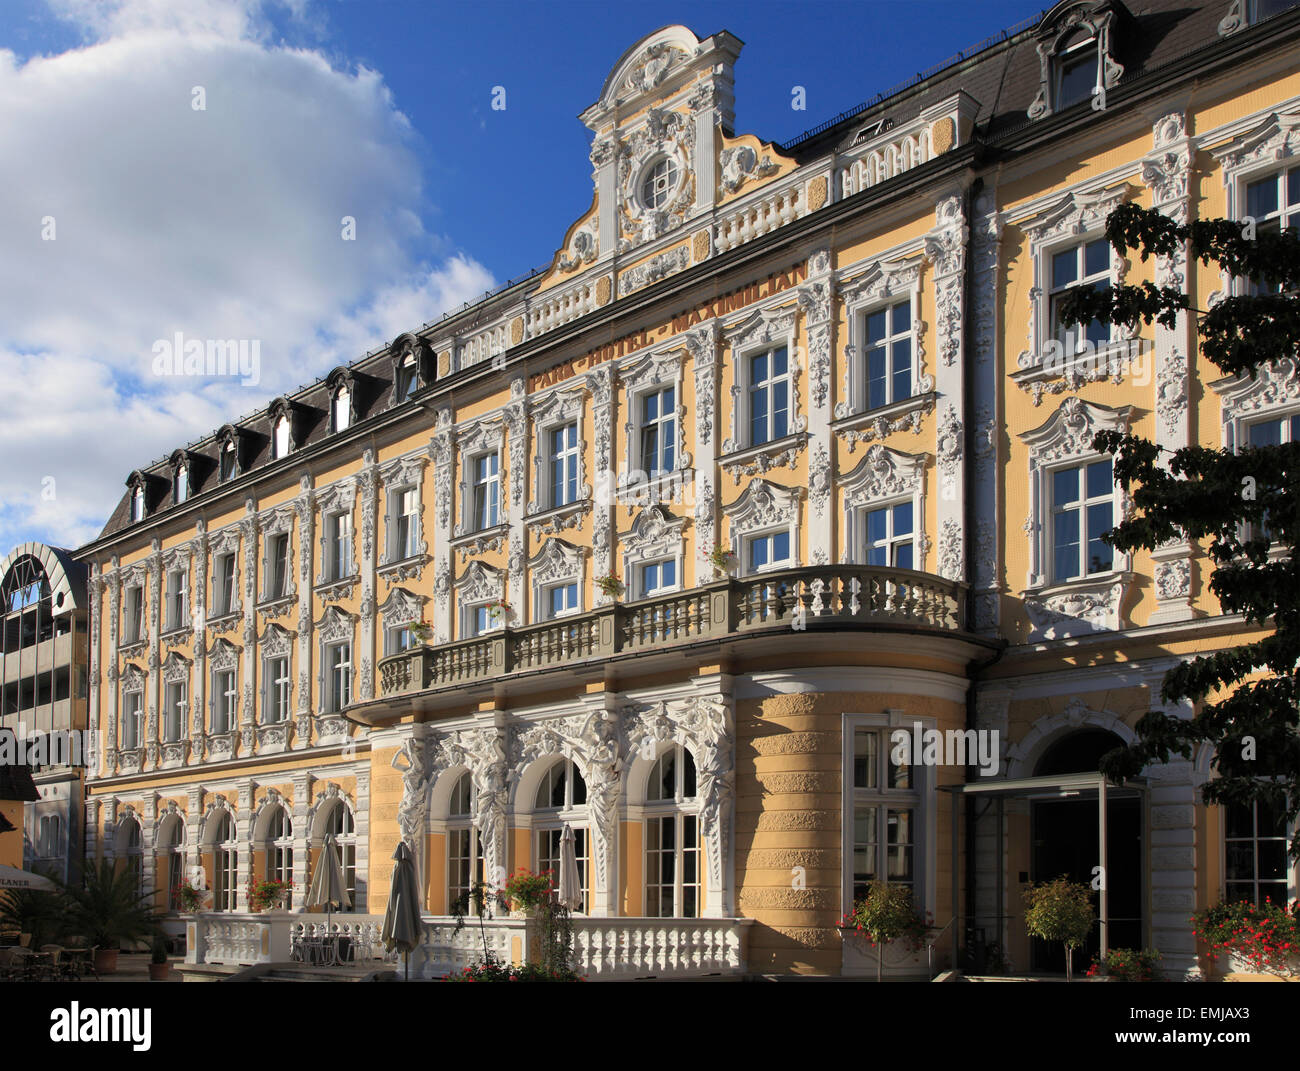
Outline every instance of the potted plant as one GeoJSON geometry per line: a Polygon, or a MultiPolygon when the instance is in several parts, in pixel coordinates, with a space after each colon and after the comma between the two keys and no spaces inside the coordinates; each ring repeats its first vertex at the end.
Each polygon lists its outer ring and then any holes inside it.
{"type": "Polygon", "coordinates": [[[487,604],[489,615],[492,621],[504,620],[508,622],[512,613],[509,603],[502,599],[498,599],[487,604]]]}
{"type": "Polygon", "coordinates": [[[433,633],[432,626],[427,622],[421,620],[410,622],[407,627],[413,638],[418,641],[421,645],[427,645],[432,637],[433,633]]]}
{"type": "Polygon", "coordinates": [[[1108,950],[1106,956],[1096,958],[1086,973],[1087,978],[1101,980],[1112,980],[1124,982],[1145,982],[1158,980],[1157,965],[1161,953],[1154,949],[1137,950],[1120,948],[1108,950]]]}
{"type": "Polygon", "coordinates": [[[1052,881],[1028,886],[1024,892],[1026,930],[1032,935],[1048,941],[1060,941],[1065,947],[1067,981],[1072,981],[1072,951],[1086,942],[1095,921],[1089,886],[1085,884],[1072,882],[1063,876],[1052,881]]]}
{"type": "Polygon", "coordinates": [[[503,892],[511,914],[515,917],[530,917],[536,913],[537,909],[549,902],[554,887],[550,871],[537,874],[522,868],[507,880],[503,892]]]}
{"type": "Polygon", "coordinates": [[[1220,954],[1226,954],[1232,971],[1274,975],[1283,978],[1300,977],[1300,899],[1291,905],[1275,904],[1267,896],[1263,905],[1257,905],[1250,901],[1231,901],[1200,910],[1192,918],[1194,935],[1208,946],[1210,959],[1216,967],[1220,954]]]}
{"type": "Polygon", "coordinates": [[[910,888],[881,881],[871,881],[865,898],[855,901],[852,910],[841,919],[840,929],[863,938],[872,946],[880,946],[877,955],[877,982],[883,979],[884,946],[896,940],[902,940],[915,952],[923,947],[930,921],[915,907],[910,888]]]}
{"type": "Polygon", "coordinates": [[[187,878],[177,883],[174,890],[174,900],[183,914],[193,914],[200,909],[208,895],[206,891],[198,888],[187,878]]]}
{"type": "Polygon", "coordinates": [[[159,918],[149,904],[150,894],[141,891],[136,872],[127,866],[118,871],[113,862],[105,860],[95,865],[87,865],[82,884],[65,886],[69,904],[68,928],[96,947],[95,968],[98,974],[115,973],[120,944],[124,941],[137,941],[153,937],[158,931],[159,918]]]}
{"type": "Polygon", "coordinates": [[[156,935],[153,942],[151,954],[151,961],[149,967],[149,976],[151,981],[160,981],[168,979],[170,971],[166,939],[161,935],[156,935]]]}
{"type": "Polygon", "coordinates": [[[735,554],[729,549],[718,543],[712,549],[707,556],[708,564],[712,567],[714,574],[714,579],[719,579],[730,574],[737,566],[738,560],[735,554]]]}
{"type": "Polygon", "coordinates": [[[265,880],[259,881],[250,879],[247,892],[247,899],[250,910],[256,912],[278,910],[286,906],[293,886],[291,881],[265,880]]]}
{"type": "Polygon", "coordinates": [[[622,596],[625,591],[625,585],[615,573],[611,572],[607,575],[597,577],[595,583],[602,595],[609,599],[614,599],[622,596]]]}

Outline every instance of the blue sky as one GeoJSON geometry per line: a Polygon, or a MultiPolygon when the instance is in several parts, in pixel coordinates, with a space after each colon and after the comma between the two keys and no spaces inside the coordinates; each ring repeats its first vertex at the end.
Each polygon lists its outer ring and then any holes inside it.
{"type": "Polygon", "coordinates": [[[579,118],[624,50],[659,26],[681,22],[702,36],[726,29],[745,42],[736,70],[736,129],[781,142],[1038,12],[1039,7],[1009,0],[789,3],[431,3],[391,0],[8,0],[0,8],[0,241],[10,255],[0,259],[0,374],[10,386],[9,419],[0,425],[0,550],[30,538],[72,547],[97,535],[131,471],[457,305],[549,261],[569,225],[591,202],[589,135],[579,118]],[[259,339],[264,363],[257,384],[157,376],[151,366],[151,345],[177,331],[199,338],[259,339]],[[343,215],[357,218],[357,241],[339,241],[343,215]],[[806,89],[806,111],[791,109],[794,86],[806,89]],[[495,86],[505,87],[506,109],[490,107],[495,86]],[[203,85],[206,108],[193,109],[193,86],[203,85]]]}

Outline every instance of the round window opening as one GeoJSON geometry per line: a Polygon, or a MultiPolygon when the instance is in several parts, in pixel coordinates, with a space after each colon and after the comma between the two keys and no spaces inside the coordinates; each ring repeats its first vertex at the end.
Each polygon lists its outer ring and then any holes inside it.
{"type": "Polygon", "coordinates": [[[646,170],[642,186],[641,195],[643,203],[648,209],[661,209],[666,205],[678,182],[679,172],[676,162],[665,156],[657,161],[646,170]]]}

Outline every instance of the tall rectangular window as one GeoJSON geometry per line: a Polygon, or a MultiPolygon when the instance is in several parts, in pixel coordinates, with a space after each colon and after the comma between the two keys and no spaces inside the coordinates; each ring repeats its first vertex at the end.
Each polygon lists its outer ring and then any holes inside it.
{"type": "Polygon", "coordinates": [[[916,842],[919,799],[910,766],[893,763],[890,735],[881,729],[852,729],[851,771],[853,788],[852,859],[852,895],[855,900],[864,897],[872,880],[888,880],[890,884],[915,885],[916,842]]]}
{"type": "Polygon", "coordinates": [[[224,734],[230,732],[235,724],[238,700],[238,687],[236,681],[236,674],[234,670],[225,670],[214,673],[213,702],[211,732],[215,734],[224,734]]]}
{"type": "MultiPolygon", "coordinates": [[[[1300,442],[1300,413],[1260,421],[1250,424],[1247,429],[1247,440],[1250,447],[1268,447],[1300,442]]],[[[1247,526],[1246,537],[1253,538],[1257,535],[1274,540],[1266,517],[1257,534],[1252,526],[1247,526]]]]}
{"type": "Polygon", "coordinates": [[[473,525],[476,530],[480,530],[493,527],[500,523],[499,504],[500,493],[499,478],[499,456],[495,452],[474,457],[472,464],[473,492],[473,525]]]}
{"type": "Polygon", "coordinates": [[[272,537],[269,549],[269,559],[268,598],[276,599],[286,596],[289,592],[289,568],[290,538],[288,533],[278,533],[272,537]]]}
{"type": "Polygon", "coordinates": [[[393,519],[391,555],[395,562],[414,556],[417,552],[418,530],[419,496],[418,489],[413,486],[394,491],[392,495],[390,513],[393,519]]]}
{"type": "Polygon", "coordinates": [[[268,685],[268,705],[266,721],[270,723],[281,723],[287,720],[289,716],[291,681],[289,670],[289,658],[285,656],[273,656],[267,661],[268,685]]]}
{"type": "Polygon", "coordinates": [[[123,630],[123,641],[127,643],[137,642],[143,638],[143,587],[138,585],[126,588],[123,630]]]}
{"type": "Polygon", "coordinates": [[[167,683],[165,690],[165,703],[163,733],[164,742],[176,742],[182,739],[187,701],[187,685],[184,681],[167,683]]]}
{"type": "Polygon", "coordinates": [[[231,480],[235,477],[237,468],[237,450],[234,442],[226,442],[221,448],[219,456],[220,462],[219,480],[223,483],[231,480]]]}
{"type": "Polygon", "coordinates": [[[1097,82],[1098,66],[1098,47],[1096,39],[1089,37],[1071,46],[1057,57],[1056,78],[1055,110],[1059,111],[1090,98],[1097,82]]]}
{"type": "Polygon", "coordinates": [[[221,616],[233,612],[235,606],[236,556],[233,551],[218,556],[215,563],[213,601],[214,616],[221,616]]]}
{"type": "MultiPolygon", "coordinates": [[[[1300,227],[1300,167],[1294,167],[1247,184],[1245,190],[1246,214],[1255,220],[1256,234],[1278,232],[1283,229],[1300,227]]],[[[1252,295],[1277,294],[1280,286],[1271,281],[1248,281],[1247,292],[1252,295]]]]}
{"type": "Polygon", "coordinates": [[[552,507],[557,507],[575,502],[578,497],[579,444],[577,434],[577,422],[550,430],[549,451],[552,507]]]}
{"type": "Polygon", "coordinates": [[[697,917],[700,905],[700,853],[698,816],[691,814],[674,814],[651,818],[646,821],[646,900],[645,913],[647,917],[697,917]]]}
{"type": "Polygon", "coordinates": [[[1284,812],[1264,800],[1246,804],[1227,805],[1223,807],[1225,838],[1225,892],[1227,901],[1245,900],[1261,906],[1268,897],[1275,904],[1286,905],[1288,896],[1287,873],[1287,833],[1284,812]]]}
{"type": "Polygon", "coordinates": [[[868,565],[909,569],[914,569],[913,544],[914,530],[912,501],[865,511],[865,560],[868,565]]]}
{"type": "Polygon", "coordinates": [[[1066,325],[1061,321],[1059,309],[1066,292],[1075,286],[1090,285],[1095,289],[1104,289],[1110,286],[1110,246],[1105,238],[1098,238],[1051,253],[1051,272],[1049,306],[1051,336],[1062,344],[1067,355],[1082,351],[1085,341],[1096,347],[1104,345],[1110,340],[1110,327],[1095,319],[1086,325],[1066,325]]]}
{"type": "Polygon", "coordinates": [[[789,434],[791,385],[787,347],[781,346],[772,350],[748,357],[750,445],[755,446],[783,438],[789,434]]]}
{"type": "Polygon", "coordinates": [[[913,374],[912,366],[913,348],[911,303],[909,299],[868,314],[865,319],[865,366],[867,391],[866,404],[869,410],[907,399],[912,396],[913,374]]]}
{"type": "Polygon", "coordinates": [[[327,650],[326,664],[327,668],[327,701],[329,711],[334,712],[342,710],[351,703],[351,674],[350,643],[341,643],[330,646],[327,650]]]}
{"type": "Polygon", "coordinates": [[[1100,537],[1114,526],[1114,487],[1111,461],[1107,459],[1055,471],[1052,475],[1052,536],[1054,581],[1061,582],[1110,571],[1113,563],[1113,549],[1100,537]]]}
{"type": "Polygon", "coordinates": [[[349,511],[331,514],[328,520],[328,545],[331,579],[340,579],[353,575],[352,552],[352,515],[349,511]]]}
{"type": "Polygon", "coordinates": [[[170,571],[167,576],[167,595],[165,621],[167,630],[178,629],[185,625],[188,617],[188,574],[184,569],[170,571]]]}
{"type": "Polygon", "coordinates": [[[675,387],[669,386],[641,395],[640,430],[640,467],[651,479],[674,471],[675,464],[677,412],[676,414],[675,387]]]}
{"type": "Polygon", "coordinates": [[[121,727],[121,749],[131,751],[138,749],[141,743],[142,713],[142,706],[143,696],[141,692],[128,692],[123,695],[124,705],[121,727]]]}

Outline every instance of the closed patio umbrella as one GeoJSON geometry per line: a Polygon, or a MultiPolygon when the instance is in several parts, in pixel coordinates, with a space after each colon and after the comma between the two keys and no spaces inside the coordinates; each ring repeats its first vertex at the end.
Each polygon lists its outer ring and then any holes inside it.
{"type": "Polygon", "coordinates": [[[409,848],[404,841],[399,843],[393,855],[395,862],[392,872],[389,897],[380,937],[388,951],[398,947],[404,955],[406,980],[409,980],[409,953],[418,945],[420,937],[420,909],[414,862],[409,848]]]}
{"type": "Polygon", "coordinates": [[[307,907],[325,905],[327,909],[327,932],[331,923],[333,906],[350,907],[351,901],[345,885],[343,873],[336,846],[334,834],[328,834],[325,838],[312,878],[307,899],[307,907]]]}
{"type": "Polygon", "coordinates": [[[54,883],[45,877],[7,865],[0,865],[0,890],[17,889],[15,890],[55,891],[56,887],[54,883]]]}
{"type": "Polygon", "coordinates": [[[566,823],[562,830],[558,888],[557,893],[558,902],[573,910],[577,910],[582,904],[582,892],[580,874],[578,869],[575,846],[575,836],[571,827],[566,823]]]}

